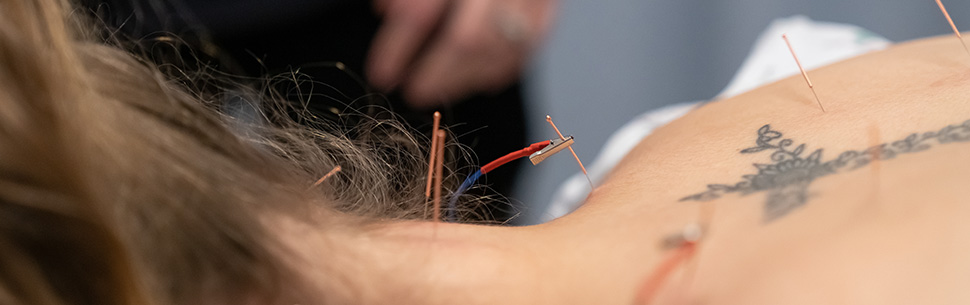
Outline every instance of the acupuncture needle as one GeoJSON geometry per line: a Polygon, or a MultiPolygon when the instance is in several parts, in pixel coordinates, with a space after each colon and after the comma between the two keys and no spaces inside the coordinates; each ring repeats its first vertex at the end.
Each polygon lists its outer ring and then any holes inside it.
{"type": "MultiPolygon", "coordinates": [[[[571,146],[568,148],[574,157],[581,169],[589,183],[591,190],[594,189],[593,183],[589,177],[587,171],[575,152],[571,146]]],[[[557,133],[561,140],[566,141],[566,139],[560,131],[556,126],[549,115],[547,115],[546,118],[547,121],[557,133]]]]}
{"type": "Polygon", "coordinates": [[[439,129],[441,116],[440,112],[436,111],[433,115],[433,124],[431,142],[431,147],[429,151],[428,171],[427,175],[425,195],[426,200],[431,197],[432,176],[433,178],[434,169],[433,167],[436,159],[437,145],[437,133],[439,129]]]}
{"type": "Polygon", "coordinates": [[[441,199],[443,171],[443,162],[444,146],[446,135],[445,130],[438,130],[436,136],[437,145],[436,147],[435,170],[435,184],[434,195],[433,222],[436,223],[440,222],[441,212],[441,199]]]}
{"type": "Polygon", "coordinates": [[[940,0],[936,0],[936,2],[946,18],[957,37],[960,41],[962,45],[966,52],[970,55],[970,49],[962,38],[962,36],[945,7],[940,0]]]}
{"type": "Polygon", "coordinates": [[[796,54],[788,38],[787,34],[783,34],[782,37],[785,41],[795,61],[799,68],[804,79],[807,83],[813,94],[820,108],[824,113],[826,112],[820,101],[820,100],[814,88],[814,86],[796,54]]]}
{"type": "Polygon", "coordinates": [[[870,162],[873,187],[872,188],[870,201],[874,203],[878,203],[879,192],[881,185],[881,174],[880,176],[882,159],[882,147],[880,147],[881,137],[880,130],[876,124],[871,124],[869,127],[869,149],[874,149],[870,162]]]}
{"type": "Polygon", "coordinates": [[[322,177],[313,184],[312,187],[316,187],[329,178],[342,170],[342,167],[339,165],[335,166],[335,167],[322,177]]]}

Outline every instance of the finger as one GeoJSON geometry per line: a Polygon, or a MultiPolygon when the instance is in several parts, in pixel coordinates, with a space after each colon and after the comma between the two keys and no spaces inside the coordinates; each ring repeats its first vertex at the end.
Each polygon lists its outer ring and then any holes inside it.
{"type": "Polygon", "coordinates": [[[367,72],[371,83],[379,89],[390,90],[399,82],[400,77],[411,61],[414,55],[423,44],[442,16],[447,5],[447,0],[421,0],[393,1],[387,2],[384,22],[374,39],[368,58],[367,72]]]}
{"type": "Polygon", "coordinates": [[[510,59],[493,56],[473,56],[465,57],[459,52],[453,52],[448,55],[438,56],[439,60],[430,61],[426,64],[405,84],[404,93],[409,104],[420,108],[450,103],[479,91],[489,91],[500,88],[513,82],[516,78],[516,71],[510,59]]]}
{"type": "Polygon", "coordinates": [[[405,94],[410,104],[421,107],[444,103],[478,90],[494,89],[510,83],[514,80],[523,56],[517,46],[504,39],[497,31],[494,21],[493,9],[487,1],[467,1],[456,7],[442,35],[429,46],[428,51],[417,60],[411,77],[407,80],[405,94]]]}

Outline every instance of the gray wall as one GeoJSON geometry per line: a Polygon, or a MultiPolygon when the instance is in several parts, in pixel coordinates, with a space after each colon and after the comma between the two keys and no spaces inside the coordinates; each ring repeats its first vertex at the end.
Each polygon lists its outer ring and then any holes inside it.
{"type": "MultiPolygon", "coordinates": [[[[533,141],[556,137],[544,120],[545,114],[551,114],[562,131],[577,136],[576,153],[587,163],[591,162],[609,135],[620,126],[638,114],[667,104],[710,98],[726,86],[759,34],[775,18],[801,14],[816,20],[857,24],[896,42],[925,36],[953,33],[933,0],[613,0],[561,0],[559,21],[545,48],[537,57],[527,79],[527,88],[530,104],[527,113],[532,119],[530,137],[533,141]]],[[[559,184],[567,177],[578,171],[578,167],[568,154],[556,156],[538,167],[524,166],[518,188],[511,197],[523,207],[520,223],[532,223],[548,202],[559,184]]],[[[957,26],[970,31],[970,0],[944,0],[957,26]]]]}

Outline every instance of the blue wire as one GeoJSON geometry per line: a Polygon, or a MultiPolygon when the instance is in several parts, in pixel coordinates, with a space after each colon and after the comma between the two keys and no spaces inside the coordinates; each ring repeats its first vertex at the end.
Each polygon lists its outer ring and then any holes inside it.
{"type": "Polygon", "coordinates": [[[452,196],[449,202],[448,208],[447,221],[450,222],[456,222],[457,220],[456,211],[457,213],[457,202],[460,196],[472,186],[483,174],[480,169],[478,170],[465,179],[465,180],[456,191],[452,196]]]}

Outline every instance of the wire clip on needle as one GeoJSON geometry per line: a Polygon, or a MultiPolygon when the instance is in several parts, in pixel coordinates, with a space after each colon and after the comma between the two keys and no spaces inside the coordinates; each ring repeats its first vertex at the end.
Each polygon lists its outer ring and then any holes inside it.
{"type": "Polygon", "coordinates": [[[563,139],[556,139],[550,140],[551,144],[540,150],[530,155],[529,158],[533,165],[537,165],[544,160],[549,157],[565,149],[570,147],[574,142],[573,136],[569,136],[563,139]]]}

